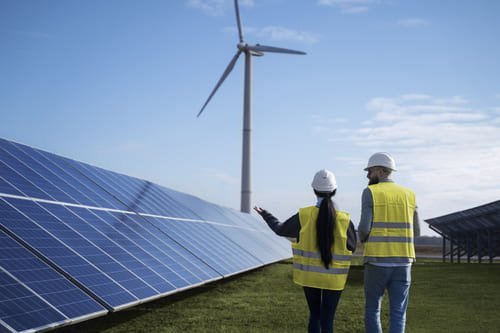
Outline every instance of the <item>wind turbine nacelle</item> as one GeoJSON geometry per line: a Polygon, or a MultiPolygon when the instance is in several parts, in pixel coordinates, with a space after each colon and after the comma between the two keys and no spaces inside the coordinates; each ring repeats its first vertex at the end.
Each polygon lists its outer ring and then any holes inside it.
{"type": "Polygon", "coordinates": [[[238,49],[243,52],[247,51],[248,45],[247,43],[238,43],[237,46],[238,49]]]}
{"type": "Polygon", "coordinates": [[[253,56],[263,56],[264,54],[264,52],[259,51],[252,49],[255,47],[261,46],[259,44],[253,45],[249,45],[246,43],[238,43],[237,46],[238,50],[239,50],[242,52],[248,52],[253,56]]]}

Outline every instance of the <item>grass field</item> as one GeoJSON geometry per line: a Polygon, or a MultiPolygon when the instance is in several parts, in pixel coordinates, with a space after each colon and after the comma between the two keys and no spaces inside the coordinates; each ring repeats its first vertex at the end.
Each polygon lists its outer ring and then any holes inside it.
{"type": "MultiPolygon", "coordinates": [[[[86,322],[61,329],[57,332],[107,332],[111,333],[130,332],[306,332],[308,312],[302,289],[291,281],[291,261],[274,264],[227,280],[214,283],[160,300],[141,305],[86,322]]],[[[407,332],[500,332],[500,264],[453,264],[420,260],[413,268],[410,301],[407,317],[407,332]]],[[[364,332],[363,319],[364,304],[363,291],[363,266],[357,265],[351,268],[347,287],[343,293],[336,315],[335,332],[364,332]]],[[[386,330],[388,321],[387,302],[384,298],[382,322],[386,330]]]]}

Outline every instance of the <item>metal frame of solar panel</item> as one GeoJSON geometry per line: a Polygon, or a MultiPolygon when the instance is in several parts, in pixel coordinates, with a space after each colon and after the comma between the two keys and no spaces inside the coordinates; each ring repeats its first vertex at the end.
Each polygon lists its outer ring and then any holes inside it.
{"type": "Polygon", "coordinates": [[[263,222],[250,215],[210,203],[196,197],[169,189],[150,182],[96,167],[4,139],[0,141],[0,332],[38,331],[62,326],[92,318],[256,268],[291,257],[290,242],[273,234],[263,222]]]}
{"type": "Polygon", "coordinates": [[[435,231],[443,237],[443,260],[444,262],[449,254],[451,263],[456,258],[457,262],[461,262],[461,257],[466,256],[467,262],[471,262],[471,258],[476,257],[480,263],[485,255],[491,263],[495,257],[500,256],[500,200],[473,208],[426,220],[431,229],[435,231]]]}

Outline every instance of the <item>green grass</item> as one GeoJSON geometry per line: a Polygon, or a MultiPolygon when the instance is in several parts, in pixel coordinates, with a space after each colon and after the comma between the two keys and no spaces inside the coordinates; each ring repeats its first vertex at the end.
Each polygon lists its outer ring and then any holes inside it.
{"type": "MultiPolygon", "coordinates": [[[[230,279],[214,283],[92,320],[62,329],[60,332],[173,332],[306,332],[308,312],[302,289],[291,281],[291,266],[289,261],[265,267],[230,279]]],[[[500,264],[446,264],[428,261],[420,261],[413,268],[410,301],[407,317],[407,332],[499,332],[500,318],[498,314],[500,304],[500,264]]],[[[336,332],[364,332],[363,317],[364,307],[363,284],[363,266],[353,266],[350,272],[348,284],[341,298],[335,321],[336,332]]],[[[384,329],[387,330],[388,318],[388,305],[384,297],[382,318],[384,329]]]]}

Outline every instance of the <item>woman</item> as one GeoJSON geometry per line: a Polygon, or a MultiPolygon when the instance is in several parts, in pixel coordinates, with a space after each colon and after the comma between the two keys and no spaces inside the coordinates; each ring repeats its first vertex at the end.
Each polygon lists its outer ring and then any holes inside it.
{"type": "Polygon", "coordinates": [[[317,172],[313,179],[312,184],[317,200],[316,205],[299,209],[299,212],[281,224],[272,214],[259,207],[254,207],[255,211],[262,216],[272,230],[278,235],[295,238],[296,242],[292,242],[293,258],[293,281],[303,287],[310,313],[308,328],[308,332],[333,332],[335,311],[346,282],[352,253],[356,246],[356,233],[348,213],[337,210],[331,199],[336,193],[337,186],[334,174],[330,171],[324,169],[317,172]]]}

